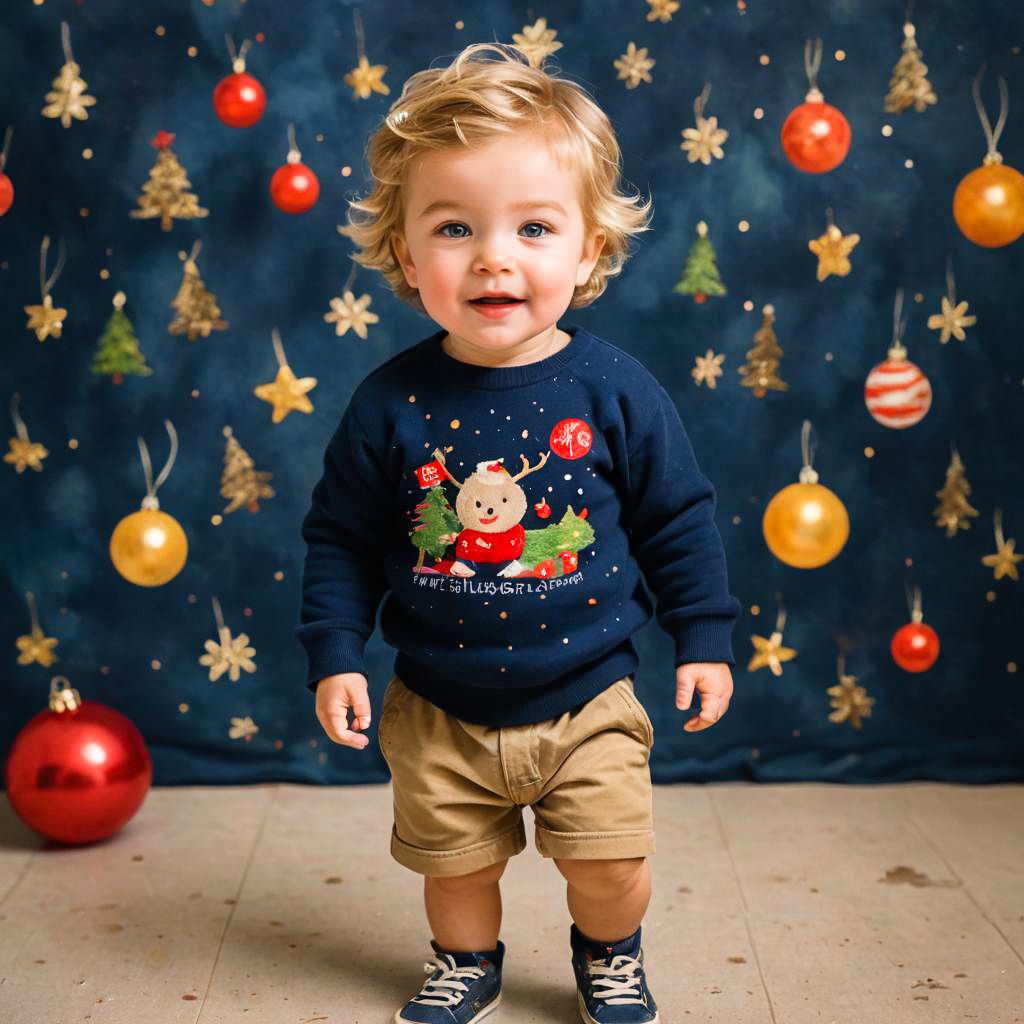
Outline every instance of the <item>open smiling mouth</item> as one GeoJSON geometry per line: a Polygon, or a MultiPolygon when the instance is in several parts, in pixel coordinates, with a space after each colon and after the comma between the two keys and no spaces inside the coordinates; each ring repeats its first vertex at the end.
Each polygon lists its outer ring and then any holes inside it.
{"type": "Polygon", "coordinates": [[[480,524],[490,524],[496,521],[498,517],[496,515],[489,518],[480,518],[480,524]]]}

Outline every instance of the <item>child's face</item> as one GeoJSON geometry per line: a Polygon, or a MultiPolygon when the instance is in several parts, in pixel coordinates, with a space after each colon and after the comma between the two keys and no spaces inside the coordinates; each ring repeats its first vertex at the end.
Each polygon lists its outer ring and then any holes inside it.
{"type": "Polygon", "coordinates": [[[480,150],[447,150],[420,156],[411,166],[405,196],[404,238],[396,235],[395,248],[408,284],[417,289],[429,316],[448,331],[456,350],[490,364],[526,353],[542,353],[555,336],[555,324],[571,303],[575,287],[586,284],[606,239],[601,233],[586,239],[576,174],[558,167],[542,139],[518,135],[492,141],[480,150]],[[469,302],[481,293],[500,291],[524,300],[497,316],[469,302]],[[564,209],[530,205],[539,201],[554,201],[564,209]],[[454,205],[425,212],[437,202],[448,202],[454,205]]]}

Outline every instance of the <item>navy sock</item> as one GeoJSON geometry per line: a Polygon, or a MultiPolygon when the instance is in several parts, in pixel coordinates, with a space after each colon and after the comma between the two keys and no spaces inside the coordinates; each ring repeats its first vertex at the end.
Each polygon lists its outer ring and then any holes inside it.
{"type": "Polygon", "coordinates": [[[590,953],[593,959],[608,959],[617,954],[622,953],[631,955],[635,954],[640,945],[642,926],[631,935],[613,942],[601,942],[590,938],[582,933],[573,922],[571,928],[571,939],[579,946],[590,953]]]}
{"type": "Polygon", "coordinates": [[[485,960],[500,968],[503,957],[500,951],[500,946],[496,946],[494,950],[484,951],[472,951],[468,952],[460,951],[453,952],[441,948],[434,939],[431,939],[431,945],[437,953],[449,955],[454,959],[456,966],[478,966],[481,961],[485,960]]]}

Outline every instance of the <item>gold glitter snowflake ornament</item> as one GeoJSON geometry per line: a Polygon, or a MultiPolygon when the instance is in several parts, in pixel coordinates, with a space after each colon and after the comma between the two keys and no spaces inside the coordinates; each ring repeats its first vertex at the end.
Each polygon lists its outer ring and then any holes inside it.
{"type": "Polygon", "coordinates": [[[704,357],[697,356],[695,367],[691,370],[691,374],[697,384],[705,383],[713,390],[716,386],[718,377],[722,375],[721,365],[725,357],[724,353],[715,355],[710,347],[704,357]]]}
{"type": "Polygon", "coordinates": [[[618,79],[626,81],[626,89],[636,88],[642,80],[651,84],[652,78],[649,72],[656,62],[647,56],[647,48],[637,49],[634,42],[630,41],[626,52],[613,62],[614,66],[618,71],[618,79]]]}
{"type": "Polygon", "coordinates": [[[207,640],[204,645],[207,653],[198,658],[199,663],[210,668],[209,679],[214,682],[226,671],[231,681],[235,682],[239,681],[241,668],[250,673],[256,672],[256,665],[251,659],[256,653],[255,649],[249,645],[249,637],[243,633],[234,638],[224,623],[219,602],[216,597],[212,598],[217,624],[219,641],[207,640]]]}
{"type": "Polygon", "coordinates": [[[513,33],[513,39],[515,48],[521,51],[527,58],[531,66],[540,67],[546,57],[561,49],[563,44],[554,40],[558,32],[553,29],[548,29],[546,18],[540,18],[532,25],[523,26],[521,33],[513,33]]]}
{"type": "Polygon", "coordinates": [[[729,132],[718,127],[717,117],[703,118],[704,107],[710,94],[710,84],[706,84],[701,95],[697,97],[694,106],[696,128],[685,128],[682,132],[684,139],[680,147],[687,152],[688,161],[693,163],[699,160],[705,165],[710,165],[712,156],[718,159],[724,159],[724,152],[721,147],[728,137],[729,132]]]}
{"type": "Polygon", "coordinates": [[[352,290],[345,289],[342,298],[332,298],[329,303],[332,311],[324,314],[324,322],[335,323],[337,337],[344,335],[350,328],[364,340],[368,337],[366,324],[379,323],[379,317],[374,313],[366,311],[372,300],[368,293],[356,299],[352,290]]]}

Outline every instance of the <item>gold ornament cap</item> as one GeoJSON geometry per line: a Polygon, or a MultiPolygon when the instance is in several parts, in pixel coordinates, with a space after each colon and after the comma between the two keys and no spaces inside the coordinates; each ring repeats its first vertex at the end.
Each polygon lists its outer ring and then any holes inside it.
{"type": "Polygon", "coordinates": [[[56,676],[51,679],[49,699],[49,709],[55,712],[73,711],[79,708],[82,702],[78,691],[71,686],[69,680],[63,676],[56,676]]]}

